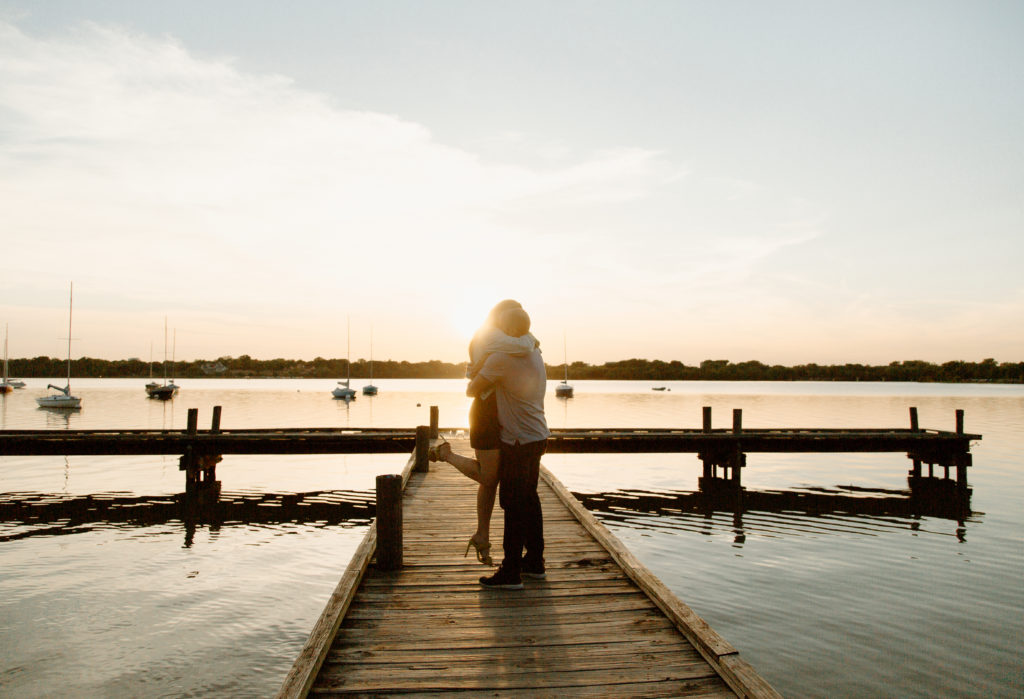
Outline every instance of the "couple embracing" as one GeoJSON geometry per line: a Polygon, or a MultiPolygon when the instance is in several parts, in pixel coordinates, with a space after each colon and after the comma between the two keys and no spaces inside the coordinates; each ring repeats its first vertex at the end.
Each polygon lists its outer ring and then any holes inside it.
{"type": "Polygon", "coordinates": [[[485,588],[504,589],[523,589],[522,577],[545,578],[542,512],[537,490],[540,462],[549,434],[544,412],[546,374],[538,342],[530,332],[530,317],[517,301],[505,300],[494,307],[470,344],[467,395],[474,399],[470,411],[470,440],[476,459],[453,453],[446,442],[432,451],[431,458],[449,463],[479,484],[477,496],[477,529],[465,549],[475,548],[479,562],[491,564],[489,535],[490,521],[496,493],[504,513],[503,547],[504,559],[494,575],[479,578],[485,588]]]}

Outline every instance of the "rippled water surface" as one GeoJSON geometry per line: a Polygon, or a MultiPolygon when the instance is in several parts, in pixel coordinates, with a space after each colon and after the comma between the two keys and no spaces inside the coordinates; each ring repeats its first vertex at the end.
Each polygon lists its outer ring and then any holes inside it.
{"type": "MultiPolygon", "coordinates": [[[[672,382],[656,393],[649,382],[578,382],[572,400],[548,399],[551,427],[698,427],[703,405],[713,406],[715,427],[731,426],[732,408],[742,408],[745,427],[906,427],[910,405],[918,407],[923,428],[953,429],[955,409],[966,410],[966,431],[985,435],[974,447],[972,513],[963,520],[916,511],[906,498],[908,460],[901,454],[750,455],[743,479],[750,496],[745,513],[708,503],[695,492],[701,464],[694,455],[547,455],[544,462],[668,585],[727,639],[782,693],[793,696],[1021,696],[1024,692],[1024,474],[1024,387],[979,385],[672,382]]],[[[0,696],[266,696],[275,693],[371,519],[374,477],[402,469],[405,455],[227,456],[217,469],[228,513],[219,524],[182,521],[174,504],[185,483],[174,456],[0,457],[0,673],[0,696]],[[68,516],[48,518],[54,503],[88,503],[68,516]],[[306,499],[305,515],[281,506],[297,493],[306,499]]],[[[442,428],[465,428],[469,404],[462,381],[376,381],[381,394],[346,403],[330,399],[331,380],[181,380],[181,394],[167,404],[145,399],[141,380],[80,380],[74,386],[84,403],[80,412],[57,413],[35,408],[47,381],[34,380],[22,391],[0,397],[0,429],[184,428],[188,408],[199,408],[201,426],[209,422],[213,405],[223,405],[222,427],[410,427],[428,422],[428,405],[439,405],[442,428]]]]}

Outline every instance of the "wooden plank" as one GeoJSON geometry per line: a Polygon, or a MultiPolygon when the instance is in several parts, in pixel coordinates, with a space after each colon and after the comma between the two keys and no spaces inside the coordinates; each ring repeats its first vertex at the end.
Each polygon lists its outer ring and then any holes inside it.
{"type": "MultiPolygon", "coordinates": [[[[511,592],[482,589],[475,580],[493,569],[459,555],[475,525],[474,485],[455,470],[438,467],[427,473],[407,473],[403,498],[404,568],[385,573],[368,562],[342,610],[345,619],[331,619],[331,640],[316,639],[304,667],[317,666],[312,680],[305,669],[300,691],[325,696],[444,693],[481,695],[664,696],[733,696],[737,686],[754,696],[777,696],[734,651],[633,558],[602,526],[595,532],[578,510],[593,518],[544,468],[540,497],[544,511],[548,578],[528,581],[524,590],[511,592]]],[[[491,533],[500,532],[501,511],[496,510],[491,533]]],[[[458,451],[468,450],[464,442],[457,442],[458,451]]]]}
{"type": "MultiPolygon", "coordinates": [[[[282,685],[276,696],[280,699],[292,699],[306,696],[314,682],[340,626],[353,600],[375,550],[376,538],[376,523],[369,527],[363,540],[353,555],[346,569],[282,685]]],[[[403,482],[407,481],[415,460],[411,456],[403,472],[403,482]]]]}
{"type": "Polygon", "coordinates": [[[737,656],[738,652],[691,609],[680,600],[630,552],[589,512],[572,495],[546,468],[542,467],[540,476],[562,499],[565,504],[577,517],[584,526],[608,551],[625,572],[677,626],[680,630],[722,675],[739,696],[762,697],[781,697],[768,683],[754,674],[758,681],[754,682],[748,673],[735,671],[743,667],[739,663],[730,661],[724,668],[721,661],[724,656],[737,656]]]}
{"type": "MultiPolygon", "coordinates": [[[[625,683],[602,687],[574,687],[571,692],[572,696],[588,699],[620,699],[625,696],[634,699],[664,699],[668,697],[703,697],[713,699],[736,696],[718,677],[687,680],[664,681],[641,683],[625,683]]],[[[531,699],[547,699],[564,694],[553,692],[546,688],[538,689],[520,688],[515,691],[516,698],[531,699]]],[[[313,693],[317,696],[342,696],[351,698],[366,697],[380,697],[377,692],[349,692],[316,688],[313,693]]],[[[496,697],[507,696],[507,692],[498,691],[483,695],[479,689],[446,689],[443,695],[473,697],[489,696],[496,697]]],[[[412,691],[400,693],[403,699],[437,699],[438,692],[422,692],[412,691]]]]}

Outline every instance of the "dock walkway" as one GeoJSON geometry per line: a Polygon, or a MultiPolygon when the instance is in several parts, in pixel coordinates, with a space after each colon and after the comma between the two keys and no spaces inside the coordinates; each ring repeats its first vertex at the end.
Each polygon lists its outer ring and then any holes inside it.
{"type": "MultiPolygon", "coordinates": [[[[279,697],[335,695],[402,695],[648,697],[689,696],[779,696],[738,653],[631,555],[545,468],[539,490],[544,514],[547,579],[526,581],[523,591],[484,590],[476,580],[492,570],[463,555],[468,538],[475,528],[475,484],[447,464],[431,464],[428,472],[412,471],[415,456],[406,468],[402,500],[403,568],[388,573],[372,565],[377,531],[373,525],[349,565],[280,691],[279,697]]],[[[496,506],[491,530],[496,563],[500,558],[502,511],[496,506]]],[[[467,441],[452,442],[456,452],[472,454],[467,441]]]]}

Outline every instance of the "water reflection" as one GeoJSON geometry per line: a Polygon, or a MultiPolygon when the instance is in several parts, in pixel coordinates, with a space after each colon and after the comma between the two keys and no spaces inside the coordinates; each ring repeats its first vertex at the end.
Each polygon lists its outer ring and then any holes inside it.
{"type": "Polygon", "coordinates": [[[41,493],[18,493],[0,494],[0,542],[43,536],[70,535],[89,531],[97,524],[131,528],[163,525],[172,522],[182,522],[186,548],[192,545],[197,528],[205,526],[213,533],[224,527],[258,524],[276,526],[287,523],[315,523],[323,525],[367,526],[375,515],[375,496],[373,492],[329,490],[298,493],[270,493],[251,491],[222,493],[218,501],[200,506],[184,494],[164,496],[132,496],[121,493],[104,493],[75,497],[41,493]]]}
{"type": "Polygon", "coordinates": [[[742,494],[714,492],[621,490],[601,493],[574,492],[575,497],[604,522],[634,529],[654,531],[692,531],[708,536],[731,532],[734,547],[742,547],[752,526],[761,534],[773,536],[800,536],[808,533],[821,534],[840,533],[871,536],[879,528],[900,528],[920,532],[922,519],[930,518],[957,521],[956,539],[966,541],[966,521],[976,523],[981,520],[961,502],[952,502],[948,499],[923,496],[907,491],[848,486],[837,490],[818,488],[789,491],[763,491],[745,490],[742,494]]]}

